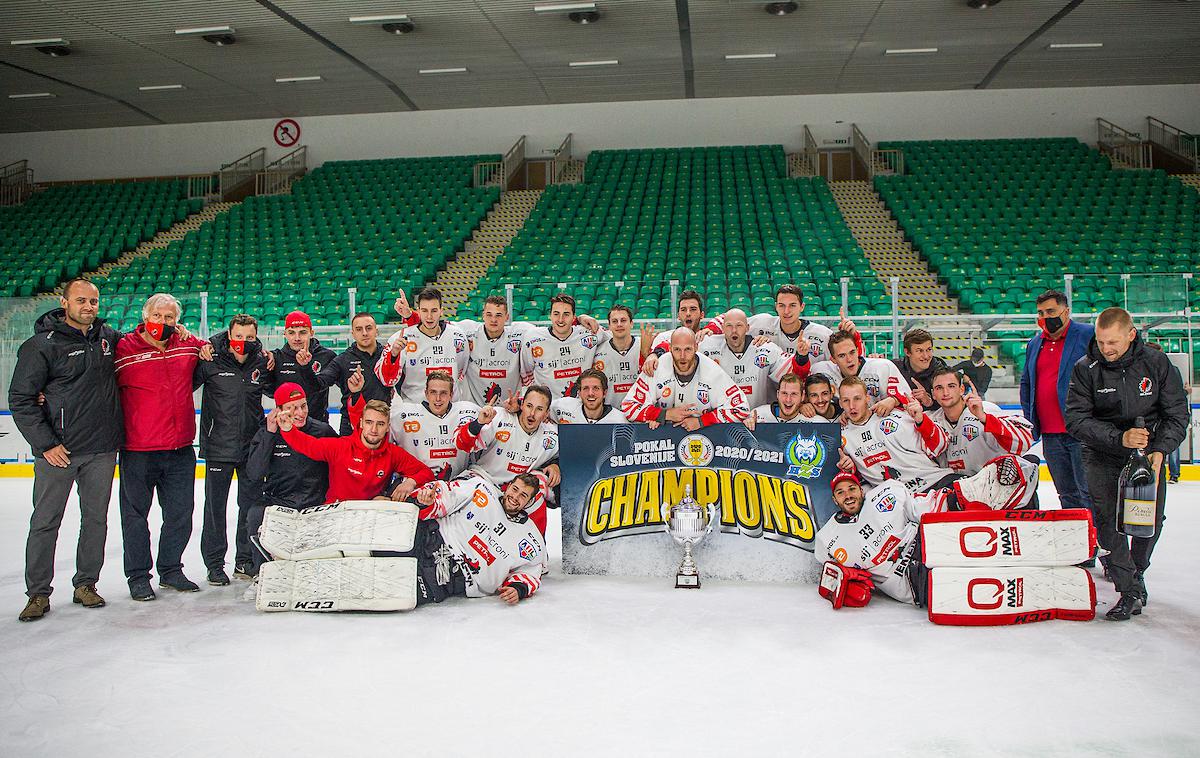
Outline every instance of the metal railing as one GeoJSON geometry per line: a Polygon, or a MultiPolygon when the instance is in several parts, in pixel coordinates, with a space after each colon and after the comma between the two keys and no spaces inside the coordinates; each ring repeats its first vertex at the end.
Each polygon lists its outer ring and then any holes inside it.
{"type": "Polygon", "coordinates": [[[819,151],[818,144],[808,126],[804,124],[803,129],[803,155],[808,167],[809,175],[816,176],[819,172],[819,151]]]}
{"type": "Polygon", "coordinates": [[[33,170],[29,168],[27,160],[20,160],[0,167],[0,206],[17,205],[22,203],[33,193],[33,170]]]}
{"type": "Polygon", "coordinates": [[[222,165],[219,170],[219,185],[222,192],[229,192],[239,185],[253,178],[264,169],[266,152],[265,148],[259,148],[227,164],[222,165]]]}
{"type": "Polygon", "coordinates": [[[218,175],[214,173],[188,175],[185,180],[187,184],[187,199],[201,198],[206,204],[218,200],[220,196],[220,188],[218,175]]]}
{"type": "Polygon", "coordinates": [[[1114,164],[1119,167],[1133,169],[1147,169],[1151,167],[1150,146],[1141,134],[1127,130],[1102,118],[1097,118],[1097,145],[1100,151],[1111,156],[1114,164]]]}
{"type": "Polygon", "coordinates": [[[285,194],[290,191],[291,186],[294,181],[305,174],[307,170],[307,146],[300,146],[269,164],[256,174],[255,195],[270,195],[285,194]]]}
{"type": "Polygon", "coordinates": [[[875,149],[870,141],[856,125],[852,123],[851,141],[854,152],[866,169],[870,178],[879,175],[902,174],[904,170],[904,159],[902,151],[895,149],[875,149]]]}
{"type": "Polygon", "coordinates": [[[523,166],[526,155],[526,138],[523,134],[504,155],[502,160],[504,180],[504,186],[507,187],[508,183],[519,169],[523,166]]]}
{"type": "Polygon", "coordinates": [[[552,164],[553,168],[549,183],[558,183],[561,179],[568,165],[572,159],[572,145],[573,133],[568,133],[558,148],[554,151],[552,164]]]}
{"type": "Polygon", "coordinates": [[[473,187],[499,186],[502,183],[500,179],[502,173],[503,165],[502,161],[486,161],[477,163],[473,166],[473,187]]]}
{"type": "Polygon", "coordinates": [[[1200,173],[1200,136],[1188,133],[1180,129],[1153,117],[1147,117],[1147,136],[1149,140],[1190,161],[1194,172],[1200,173]]]}

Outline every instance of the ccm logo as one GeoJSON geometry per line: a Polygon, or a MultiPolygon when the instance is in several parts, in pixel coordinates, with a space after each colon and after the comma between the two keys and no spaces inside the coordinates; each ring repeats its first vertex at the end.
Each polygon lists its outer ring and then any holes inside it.
{"type": "Polygon", "coordinates": [[[986,526],[970,526],[961,529],[959,537],[960,550],[963,556],[969,558],[986,558],[994,556],[1000,551],[1005,556],[1017,556],[1021,554],[1018,535],[1015,528],[1011,527],[1002,528],[998,531],[986,526]],[[974,547],[969,548],[968,539],[974,547]],[[976,535],[982,536],[982,546],[980,539],[976,535]]]}
{"type": "Polygon", "coordinates": [[[327,610],[332,609],[334,605],[333,601],[326,600],[328,601],[299,601],[292,607],[297,610],[327,610]]]}
{"type": "Polygon", "coordinates": [[[986,611],[997,609],[1007,601],[1009,607],[1016,608],[1023,605],[1023,578],[1018,578],[1005,581],[993,578],[978,578],[970,580],[967,587],[966,597],[968,605],[973,609],[986,611]]]}

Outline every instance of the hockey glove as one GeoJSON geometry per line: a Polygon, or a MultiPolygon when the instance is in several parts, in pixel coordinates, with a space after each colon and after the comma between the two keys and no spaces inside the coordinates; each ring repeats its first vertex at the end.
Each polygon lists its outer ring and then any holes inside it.
{"type": "Polygon", "coordinates": [[[864,570],[846,566],[833,561],[826,561],[823,566],[819,589],[820,595],[830,601],[835,610],[844,606],[851,607],[863,607],[869,603],[874,586],[870,573],[864,570]]]}

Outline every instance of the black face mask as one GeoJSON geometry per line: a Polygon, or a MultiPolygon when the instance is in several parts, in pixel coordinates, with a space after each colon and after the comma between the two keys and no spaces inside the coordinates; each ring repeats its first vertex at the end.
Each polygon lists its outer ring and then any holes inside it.
{"type": "Polygon", "coordinates": [[[1061,330],[1065,323],[1061,316],[1048,317],[1050,318],[1039,319],[1039,322],[1042,327],[1047,333],[1052,334],[1056,333],[1061,330]]]}

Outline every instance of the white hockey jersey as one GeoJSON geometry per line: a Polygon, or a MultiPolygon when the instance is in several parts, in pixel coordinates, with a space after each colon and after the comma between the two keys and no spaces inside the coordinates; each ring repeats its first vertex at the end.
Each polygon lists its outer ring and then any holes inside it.
{"type": "Polygon", "coordinates": [[[534,327],[527,322],[513,322],[505,325],[498,337],[490,339],[487,335],[482,322],[464,319],[453,323],[468,339],[468,362],[465,374],[465,391],[462,396],[481,407],[494,399],[501,403],[511,394],[516,393],[520,386],[520,357],[524,334],[534,327]]]}
{"type": "Polygon", "coordinates": [[[966,407],[955,425],[948,420],[943,409],[939,408],[926,414],[945,432],[948,439],[947,449],[939,458],[939,462],[950,469],[968,476],[979,472],[986,463],[998,456],[1008,453],[1023,455],[1033,446],[1033,425],[1022,416],[1005,414],[996,404],[984,400],[983,406],[986,419],[980,420],[966,407]]]}
{"type": "Polygon", "coordinates": [[[482,597],[496,594],[501,588],[519,583],[525,585],[527,597],[537,591],[540,585],[542,564],[547,556],[545,542],[534,523],[524,513],[510,518],[503,509],[501,488],[485,477],[475,474],[468,475],[448,482],[435,482],[425,486],[436,488],[437,496],[434,504],[422,510],[422,518],[436,518],[443,540],[463,566],[467,597],[482,597]]]}
{"type": "MultiPolygon", "coordinates": [[[[833,332],[831,328],[800,318],[800,329],[793,333],[788,333],[782,328],[779,315],[764,313],[748,316],[748,337],[751,341],[760,336],[766,336],[789,356],[795,355],[800,337],[804,337],[809,343],[809,358],[815,362],[829,360],[828,341],[833,332]]],[[[716,317],[706,325],[715,330],[723,330],[724,314],[716,317]]]]}
{"type": "Polygon", "coordinates": [[[746,346],[742,353],[735,353],[729,346],[725,337],[715,335],[707,338],[700,343],[698,351],[718,364],[742,391],[748,406],[753,408],[768,402],[775,397],[779,379],[792,370],[792,357],[776,344],[768,343],[755,347],[747,337],[746,346]]]}
{"type": "Polygon", "coordinates": [[[749,415],[749,407],[741,390],[715,362],[703,355],[697,354],[697,366],[693,374],[684,381],[676,374],[673,361],[666,355],[660,360],[652,377],[641,374],[622,403],[621,410],[629,420],[642,422],[657,420],[665,409],[691,404],[704,413],[700,418],[702,425],[741,422],[749,415]]]}
{"type": "Polygon", "coordinates": [[[461,331],[446,322],[441,322],[442,329],[437,336],[431,337],[422,332],[418,325],[408,326],[392,335],[388,341],[388,349],[381,356],[375,368],[376,375],[385,386],[395,386],[401,401],[417,403],[423,400],[427,375],[436,371],[448,372],[455,381],[453,398],[457,401],[462,395],[461,388],[468,362],[468,343],[461,331]],[[392,357],[390,347],[399,343],[405,346],[397,359],[392,357]]]}
{"type": "Polygon", "coordinates": [[[482,427],[478,436],[472,436],[469,423],[458,430],[457,444],[460,450],[480,453],[477,459],[468,467],[468,471],[482,472],[497,484],[504,485],[520,474],[532,471],[550,462],[558,456],[557,427],[552,423],[544,422],[531,434],[525,432],[520,423],[518,416],[498,408],[496,415],[490,423],[482,427]]]}
{"type": "Polygon", "coordinates": [[[585,424],[589,423],[610,424],[617,424],[628,423],[625,416],[619,409],[605,404],[604,409],[604,414],[599,420],[593,421],[585,415],[582,400],[576,397],[570,398],[558,398],[551,404],[551,416],[557,424],[585,424]]]}
{"type": "Polygon", "coordinates": [[[457,447],[456,440],[459,427],[476,419],[480,407],[468,401],[453,402],[445,415],[440,417],[432,412],[426,402],[410,403],[395,401],[391,406],[390,425],[391,439],[431,469],[436,479],[447,480],[459,474],[467,467],[468,454],[457,447]]]}
{"type": "Polygon", "coordinates": [[[592,368],[602,371],[606,375],[608,382],[608,389],[605,401],[608,405],[618,406],[636,381],[641,365],[640,351],[641,340],[639,335],[633,335],[631,345],[626,351],[619,351],[610,339],[605,340],[597,347],[592,368]]]}
{"type": "Polygon", "coordinates": [[[547,327],[534,327],[525,333],[520,360],[522,385],[540,384],[548,387],[555,397],[567,397],[574,393],[576,383],[582,371],[592,367],[597,349],[603,338],[577,325],[565,340],[559,340],[547,327]]]}
{"type": "MultiPolygon", "coordinates": [[[[898,394],[906,397],[911,394],[910,385],[892,361],[878,358],[860,358],[860,366],[857,376],[866,384],[868,394],[874,404],[885,398],[890,394],[898,394]]],[[[833,360],[825,360],[812,365],[808,375],[820,374],[829,378],[836,392],[843,378],[840,367],[833,360]]]]}
{"type": "Polygon", "coordinates": [[[866,486],[876,487],[888,480],[899,480],[911,492],[923,492],[952,472],[934,461],[945,452],[947,441],[944,431],[926,415],[919,427],[906,412],[894,411],[882,417],[873,414],[861,425],[848,422],[843,428],[843,452],[853,460],[860,477],[866,486]]]}
{"type": "Polygon", "coordinates": [[[911,494],[896,481],[885,483],[869,491],[858,514],[850,516],[838,511],[818,531],[814,540],[814,556],[819,563],[831,560],[841,564],[869,571],[877,589],[897,600],[911,603],[914,599],[908,576],[909,564],[920,557],[913,555],[914,541],[918,531],[921,514],[945,510],[948,490],[938,490],[928,494],[911,494]]]}
{"type": "Polygon", "coordinates": [[[826,419],[818,418],[808,419],[798,413],[794,418],[788,419],[781,419],[779,404],[776,402],[760,405],[751,411],[756,423],[797,423],[805,421],[815,421],[824,422],[826,419]]]}

